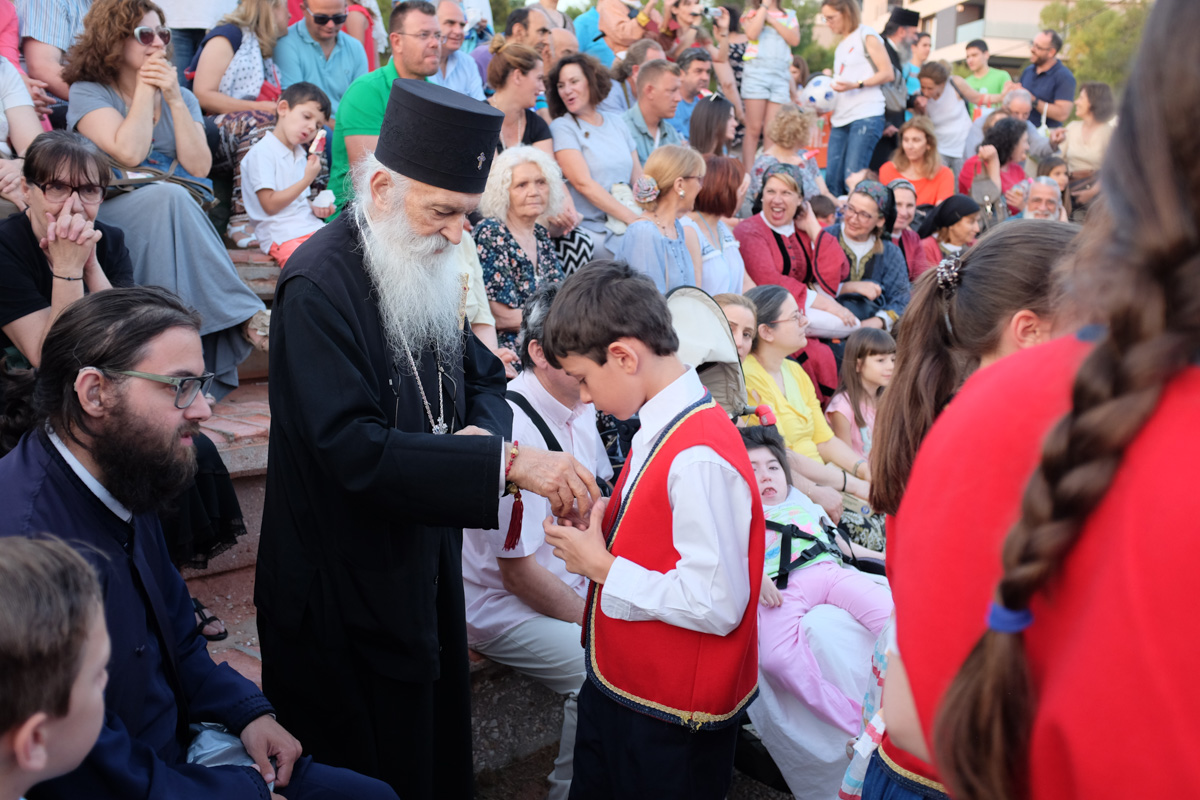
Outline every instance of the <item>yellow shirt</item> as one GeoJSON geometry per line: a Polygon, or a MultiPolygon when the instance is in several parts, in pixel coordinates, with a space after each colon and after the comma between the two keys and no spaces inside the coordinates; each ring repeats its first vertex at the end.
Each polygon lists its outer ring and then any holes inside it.
{"type": "MultiPolygon", "coordinates": [[[[785,359],[782,366],[785,383],[791,391],[785,393],[757,360],[753,353],[742,362],[750,406],[768,404],[775,413],[778,430],[788,448],[821,464],[825,463],[817,450],[817,445],[833,438],[833,433],[824,416],[811,381],[800,365],[789,359],[785,359]]],[[[748,425],[758,424],[757,416],[751,414],[744,418],[748,425]]]]}

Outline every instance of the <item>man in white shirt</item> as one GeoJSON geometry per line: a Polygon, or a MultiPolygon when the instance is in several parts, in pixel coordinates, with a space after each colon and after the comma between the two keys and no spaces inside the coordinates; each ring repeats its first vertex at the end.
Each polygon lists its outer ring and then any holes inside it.
{"type": "MultiPolygon", "coordinates": [[[[542,522],[551,512],[546,499],[525,492],[523,512],[518,521],[520,538],[512,549],[504,549],[513,514],[513,497],[501,500],[498,530],[465,530],[463,541],[463,573],[469,646],[493,660],[510,666],[565,696],[563,725],[559,754],[550,777],[552,800],[564,800],[568,795],[572,774],[577,711],[576,698],[585,678],[584,652],[580,640],[587,579],[569,573],[544,540],[542,522]]],[[[602,478],[613,476],[596,427],[594,406],[580,402],[578,381],[546,363],[540,342],[542,326],[558,286],[542,286],[525,305],[521,328],[521,358],[525,370],[509,384],[508,393],[513,412],[513,439],[525,445],[554,448],[523,404],[528,404],[558,445],[602,478]]]]}
{"type": "Polygon", "coordinates": [[[441,0],[437,8],[437,17],[442,36],[439,62],[437,71],[427,79],[436,84],[460,92],[481,101],[485,99],[482,81],[472,58],[461,51],[466,29],[466,16],[461,6],[454,0],[441,0]]]}

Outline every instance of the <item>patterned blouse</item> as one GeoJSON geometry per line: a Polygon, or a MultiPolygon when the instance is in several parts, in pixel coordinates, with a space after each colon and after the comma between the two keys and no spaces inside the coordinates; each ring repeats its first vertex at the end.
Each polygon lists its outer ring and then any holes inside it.
{"type": "MultiPolygon", "coordinates": [[[[533,265],[504,223],[494,218],[488,218],[479,223],[472,232],[482,267],[487,295],[490,300],[518,309],[532,296],[539,286],[546,282],[555,283],[562,281],[565,277],[548,232],[542,225],[535,225],[534,230],[537,243],[537,266],[533,265]]],[[[499,346],[517,349],[517,331],[497,331],[499,346]]]]}

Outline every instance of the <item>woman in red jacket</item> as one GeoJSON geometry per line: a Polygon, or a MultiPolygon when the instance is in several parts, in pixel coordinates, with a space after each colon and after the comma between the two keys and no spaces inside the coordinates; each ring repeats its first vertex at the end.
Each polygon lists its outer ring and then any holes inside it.
{"type": "Polygon", "coordinates": [[[739,242],[747,274],[757,285],[776,284],[788,289],[810,322],[809,342],[798,359],[812,380],[824,405],[836,390],[838,382],[836,362],[828,345],[818,339],[843,338],[859,326],[859,319],[835,300],[840,286],[849,276],[849,263],[837,241],[823,230],[802,194],[800,172],[795,166],[780,163],[772,166],[764,174],[763,187],[753,206],[754,215],[738,224],[733,233],[739,242]]]}

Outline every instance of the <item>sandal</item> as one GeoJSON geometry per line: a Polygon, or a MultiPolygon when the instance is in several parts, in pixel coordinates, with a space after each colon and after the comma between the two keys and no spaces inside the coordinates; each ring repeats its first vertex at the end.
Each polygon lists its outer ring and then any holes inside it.
{"type": "Polygon", "coordinates": [[[270,310],[259,310],[243,324],[241,330],[243,337],[257,349],[265,353],[269,351],[270,310]]]}
{"type": "Polygon", "coordinates": [[[200,620],[194,630],[194,633],[202,636],[207,640],[211,642],[216,642],[225,640],[229,634],[228,630],[224,628],[224,623],[217,617],[208,613],[208,610],[198,598],[192,598],[192,603],[195,614],[200,620]],[[202,629],[214,623],[220,624],[223,628],[219,633],[213,634],[205,634],[202,629]]]}
{"type": "Polygon", "coordinates": [[[254,230],[249,229],[249,225],[244,224],[240,225],[227,227],[226,235],[228,239],[234,243],[237,248],[244,249],[250,249],[258,247],[258,242],[254,230]]]}

